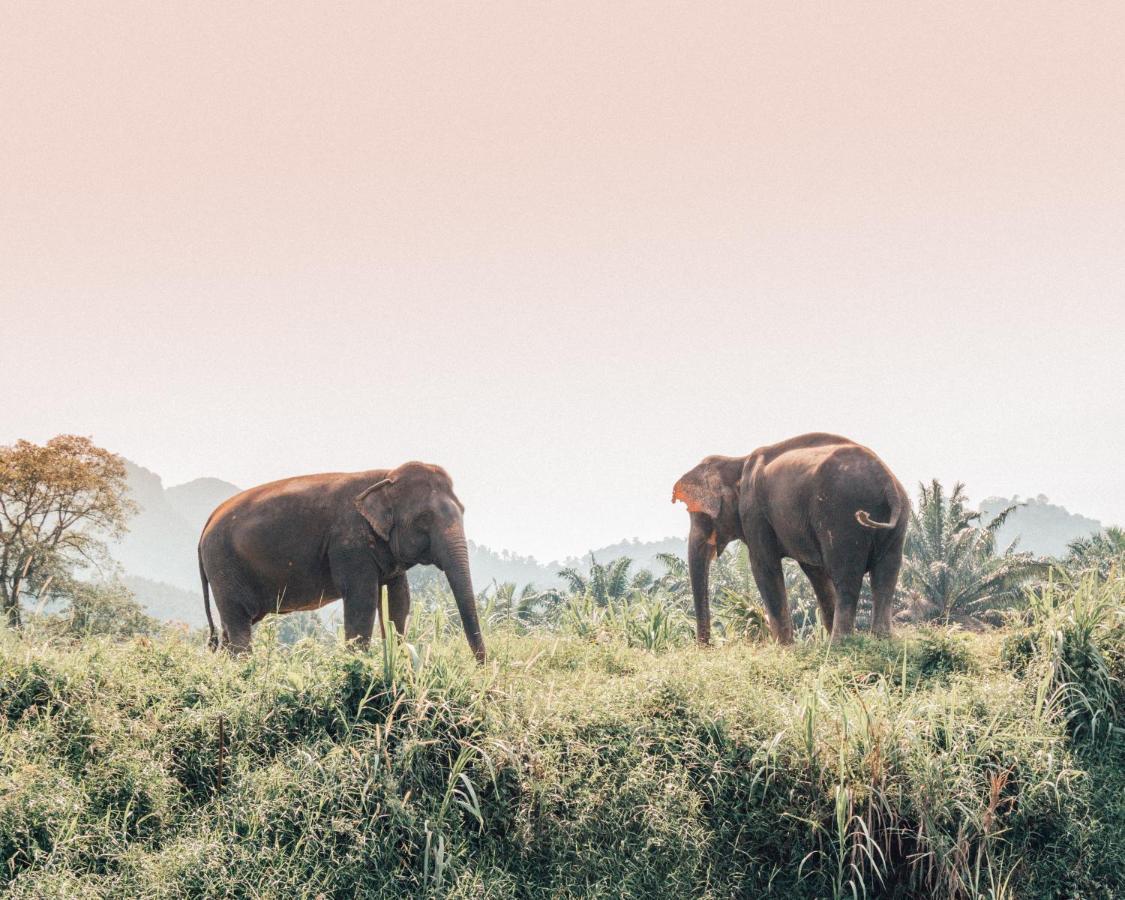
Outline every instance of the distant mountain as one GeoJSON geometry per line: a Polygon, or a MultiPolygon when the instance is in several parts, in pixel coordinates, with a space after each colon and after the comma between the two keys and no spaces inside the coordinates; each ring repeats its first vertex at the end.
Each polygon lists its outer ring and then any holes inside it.
{"type": "Polygon", "coordinates": [[[179,516],[196,530],[197,534],[201,532],[209,517],[216,507],[239,491],[238,487],[228,482],[215,478],[201,478],[165,489],[164,495],[168,503],[179,516]]]}
{"type": "Polygon", "coordinates": [[[498,552],[469,540],[470,567],[475,590],[482,591],[494,581],[498,583],[513,582],[520,586],[530,583],[541,589],[562,583],[557,579],[557,567],[553,570],[531,557],[523,557],[507,551],[498,552]]]}
{"type": "Polygon", "coordinates": [[[1011,514],[997,533],[997,545],[1002,549],[1018,538],[1017,550],[1031,551],[1037,555],[1060,557],[1066,554],[1070,541],[1102,531],[1102,525],[1099,521],[1069,512],[1064,507],[1050,503],[1045,495],[1022,500],[1017,496],[1010,498],[990,497],[981,502],[980,508],[984,521],[990,520],[1009,506],[1020,504],[1011,514]]]}
{"type": "Polygon", "coordinates": [[[131,495],[141,510],[129,523],[129,531],[123,539],[111,546],[111,552],[127,574],[196,593],[200,590],[196,549],[200,533],[213,507],[239,490],[236,486],[216,479],[200,479],[165,490],[159,475],[126,460],[127,481],[131,495]]]}
{"type": "Polygon", "coordinates": [[[122,580],[148,614],[162,621],[183,622],[195,627],[202,627],[206,625],[201,588],[197,581],[194,590],[188,590],[169,584],[127,574],[122,580]]]}

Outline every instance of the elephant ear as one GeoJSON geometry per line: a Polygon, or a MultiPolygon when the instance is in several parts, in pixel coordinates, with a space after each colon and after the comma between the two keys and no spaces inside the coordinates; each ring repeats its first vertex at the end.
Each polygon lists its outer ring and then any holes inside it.
{"type": "Polygon", "coordinates": [[[377,535],[385,541],[389,541],[390,533],[394,523],[394,514],[390,487],[394,484],[391,479],[387,478],[369,487],[357,496],[354,501],[356,508],[371,526],[377,535]]]}
{"type": "Polygon", "coordinates": [[[721,511],[724,487],[718,474],[709,466],[700,466],[690,472],[678,481],[674,487],[672,502],[683,501],[690,513],[704,513],[717,521],[721,511]]]}

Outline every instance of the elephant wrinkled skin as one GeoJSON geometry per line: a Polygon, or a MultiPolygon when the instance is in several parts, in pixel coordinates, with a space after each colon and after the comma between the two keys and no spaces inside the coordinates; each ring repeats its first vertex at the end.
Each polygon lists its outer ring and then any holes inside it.
{"type": "Polygon", "coordinates": [[[782,558],[795,558],[810,581],[816,594],[822,623],[834,639],[852,634],[863,576],[869,572],[873,599],[872,631],[883,636],[890,634],[892,601],[898,576],[909,517],[909,499],[901,484],[873,451],[839,435],[813,433],[760,448],[745,457],[708,456],[674,485],[672,502],[684,501],[690,513],[689,564],[699,644],[710,641],[709,565],[731,540],[740,539],[747,544],[753,577],[763,598],[773,636],[783,644],[793,641],[793,626],[784,584],[782,558]]]}
{"type": "Polygon", "coordinates": [[[372,635],[382,586],[387,586],[389,615],[400,635],[404,630],[411,600],[405,571],[416,564],[431,564],[443,569],[455,598],[470,646],[479,662],[486,657],[470,574],[460,501],[456,498],[449,475],[439,467],[411,461],[395,469],[310,475],[285,479],[246,490],[221,504],[208,519],[199,543],[199,565],[212,646],[219,644],[211,617],[208,586],[213,590],[221,622],[222,644],[237,652],[249,648],[252,625],[271,613],[315,609],[343,597],[345,638],[366,647],[372,635]]]}

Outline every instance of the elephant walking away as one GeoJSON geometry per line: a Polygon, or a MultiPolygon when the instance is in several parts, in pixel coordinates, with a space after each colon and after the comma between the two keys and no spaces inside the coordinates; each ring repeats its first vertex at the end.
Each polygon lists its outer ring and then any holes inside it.
{"type": "Polygon", "coordinates": [[[432,564],[444,571],[457,604],[468,642],[478,661],[484,662],[485,652],[470,574],[461,503],[454,494],[451,477],[438,466],[409,461],[398,468],[294,477],[251,488],[227,500],[213,512],[203,530],[198,549],[199,565],[212,648],[219,644],[210,610],[209,585],[220,617],[223,645],[238,653],[250,647],[252,625],[271,613],[314,609],[343,598],[345,638],[366,647],[372,635],[383,585],[387,587],[389,615],[400,635],[404,630],[411,600],[405,571],[417,564],[432,564]]]}
{"type": "Polygon", "coordinates": [[[899,481],[873,451],[839,435],[813,433],[791,438],[740,457],[709,456],[675,483],[672,500],[685,502],[691,518],[688,558],[699,644],[710,642],[709,566],[731,540],[740,539],[747,545],[752,573],[765,604],[771,632],[780,643],[792,643],[793,626],[783,579],[782,558],[795,559],[811,582],[817,598],[822,623],[834,639],[853,633],[863,576],[869,572],[873,601],[872,632],[881,635],[890,634],[892,603],[900,568],[909,515],[909,498],[899,481]]]}

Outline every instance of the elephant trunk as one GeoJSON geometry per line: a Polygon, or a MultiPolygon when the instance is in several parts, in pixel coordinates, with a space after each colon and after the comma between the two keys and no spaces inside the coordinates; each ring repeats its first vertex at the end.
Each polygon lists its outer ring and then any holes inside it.
{"type": "Polygon", "coordinates": [[[689,568],[696,620],[697,640],[700,645],[710,644],[711,622],[709,600],[709,571],[711,562],[715,555],[715,545],[701,529],[693,528],[689,539],[688,558],[689,568]]]}
{"type": "Polygon", "coordinates": [[[463,529],[455,525],[446,532],[444,549],[441,555],[442,567],[454,596],[468,642],[478,662],[482,664],[485,660],[485,648],[480,626],[470,572],[466,542],[463,529]]]}

